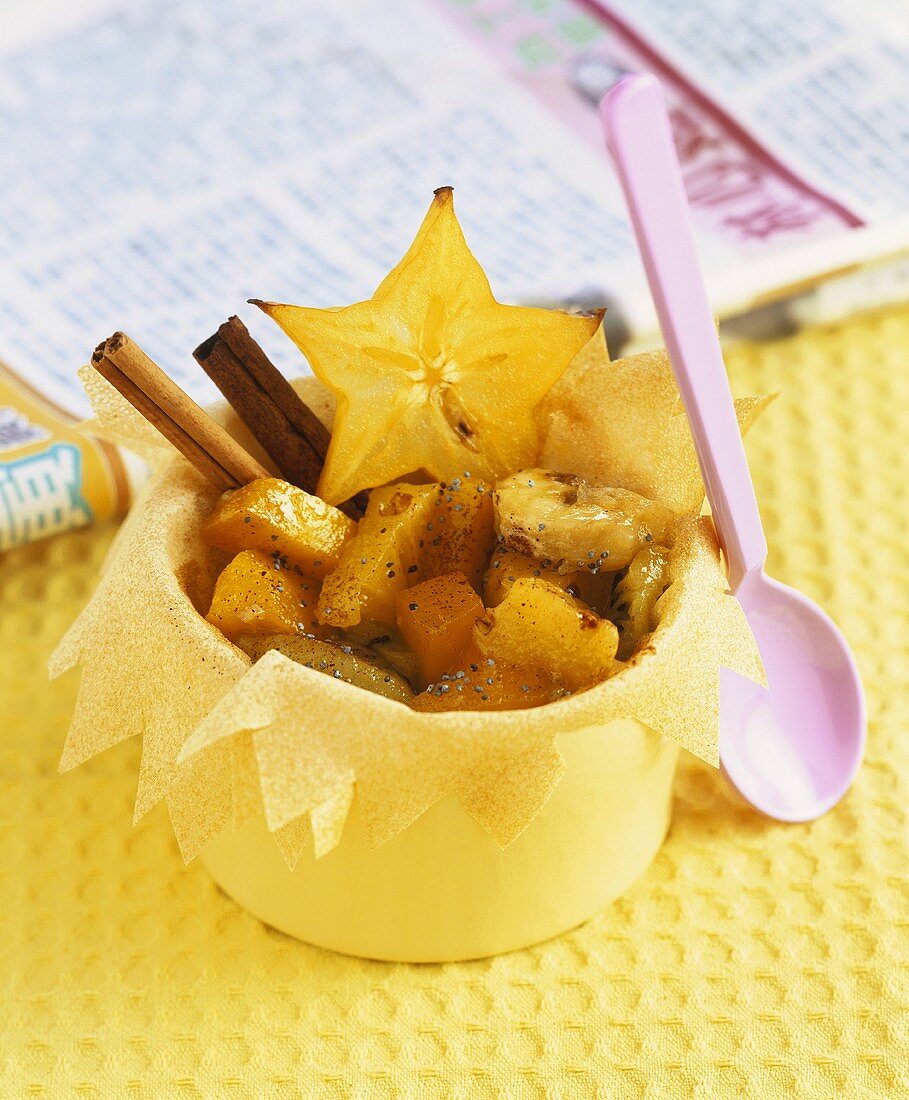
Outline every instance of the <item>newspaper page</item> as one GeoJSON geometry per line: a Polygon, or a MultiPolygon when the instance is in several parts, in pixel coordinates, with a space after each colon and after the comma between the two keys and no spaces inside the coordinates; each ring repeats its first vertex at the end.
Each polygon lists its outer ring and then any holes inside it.
{"type": "MultiPolygon", "coordinates": [[[[882,187],[867,182],[873,203],[827,175],[821,156],[788,149],[783,125],[765,118],[774,91],[759,91],[757,72],[723,105],[703,74],[717,68],[693,22],[684,24],[690,45],[666,13],[694,13],[698,4],[597,4],[572,0],[399,0],[392,6],[361,0],[113,0],[8,0],[0,13],[0,497],[0,550],[119,511],[143,473],[137,462],[87,436],[77,422],[89,412],[75,373],[97,342],[118,328],[128,332],[188,393],[204,403],[216,395],[190,351],[231,313],[239,313],[271,358],[290,375],[308,369],[297,351],[245,300],[254,297],[329,306],[367,298],[412,237],[435,187],[452,184],[465,231],[499,298],[512,302],[609,303],[613,322],[635,333],[653,329],[653,315],[621,198],[597,129],[595,107],[604,90],[625,70],[656,70],[666,88],[714,306],[721,313],[804,278],[873,228],[895,238],[882,187]]],[[[894,46],[892,69],[868,77],[882,83],[876,104],[907,69],[894,46]]]]}

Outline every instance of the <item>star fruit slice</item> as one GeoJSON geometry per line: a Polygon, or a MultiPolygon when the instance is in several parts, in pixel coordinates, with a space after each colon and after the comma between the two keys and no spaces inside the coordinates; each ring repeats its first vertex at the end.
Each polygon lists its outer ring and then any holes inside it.
{"type": "Polygon", "coordinates": [[[255,301],[300,348],[316,374],[337,396],[337,408],[332,439],[317,491],[330,504],[342,503],[358,492],[421,472],[440,482],[469,472],[492,481],[534,461],[539,444],[534,409],[596,330],[603,314],[573,315],[561,311],[503,305],[495,300],[484,272],[468,248],[454,212],[451,188],[440,188],[411,247],[370,300],[334,310],[255,301]]]}

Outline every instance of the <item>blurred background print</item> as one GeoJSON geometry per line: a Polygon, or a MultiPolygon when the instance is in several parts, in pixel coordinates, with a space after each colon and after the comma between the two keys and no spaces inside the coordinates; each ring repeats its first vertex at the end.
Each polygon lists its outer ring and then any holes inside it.
{"type": "Polygon", "coordinates": [[[608,332],[612,349],[655,342],[655,320],[619,191],[602,144],[594,107],[621,74],[645,68],[658,74],[668,99],[714,308],[734,331],[761,331],[905,295],[909,280],[909,17],[904,6],[881,0],[803,0],[796,19],[785,0],[535,0],[340,0],[0,0],[0,549],[120,511],[144,473],[140,464],[74,427],[89,410],[75,373],[99,335],[124,327],[198,401],[215,397],[190,350],[236,310],[279,366],[300,371],[289,343],[245,301],[250,295],[325,306],[368,298],[418,224],[433,188],[454,184],[463,223],[499,298],[516,302],[609,303],[608,332]]]}

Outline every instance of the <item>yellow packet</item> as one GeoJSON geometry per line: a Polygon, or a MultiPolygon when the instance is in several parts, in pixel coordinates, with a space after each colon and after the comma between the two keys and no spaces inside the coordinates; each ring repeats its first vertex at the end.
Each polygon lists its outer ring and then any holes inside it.
{"type": "Polygon", "coordinates": [[[127,457],[119,448],[88,433],[75,416],[53,402],[4,365],[0,363],[0,552],[54,534],[86,526],[95,521],[124,513],[136,484],[144,479],[144,465],[127,457]]]}

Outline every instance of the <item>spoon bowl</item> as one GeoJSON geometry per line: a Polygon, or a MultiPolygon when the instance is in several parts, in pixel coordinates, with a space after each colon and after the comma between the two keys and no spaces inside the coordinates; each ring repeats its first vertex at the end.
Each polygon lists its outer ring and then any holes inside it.
{"type": "Polygon", "coordinates": [[[788,822],[809,821],[827,812],[845,795],[860,765],[865,743],[865,703],[853,657],[838,627],[812,600],[796,590],[756,570],[745,579],[736,592],[757,641],[766,672],[769,690],[723,668],[721,675],[720,751],[724,773],[745,799],[771,817],[788,822]]]}

